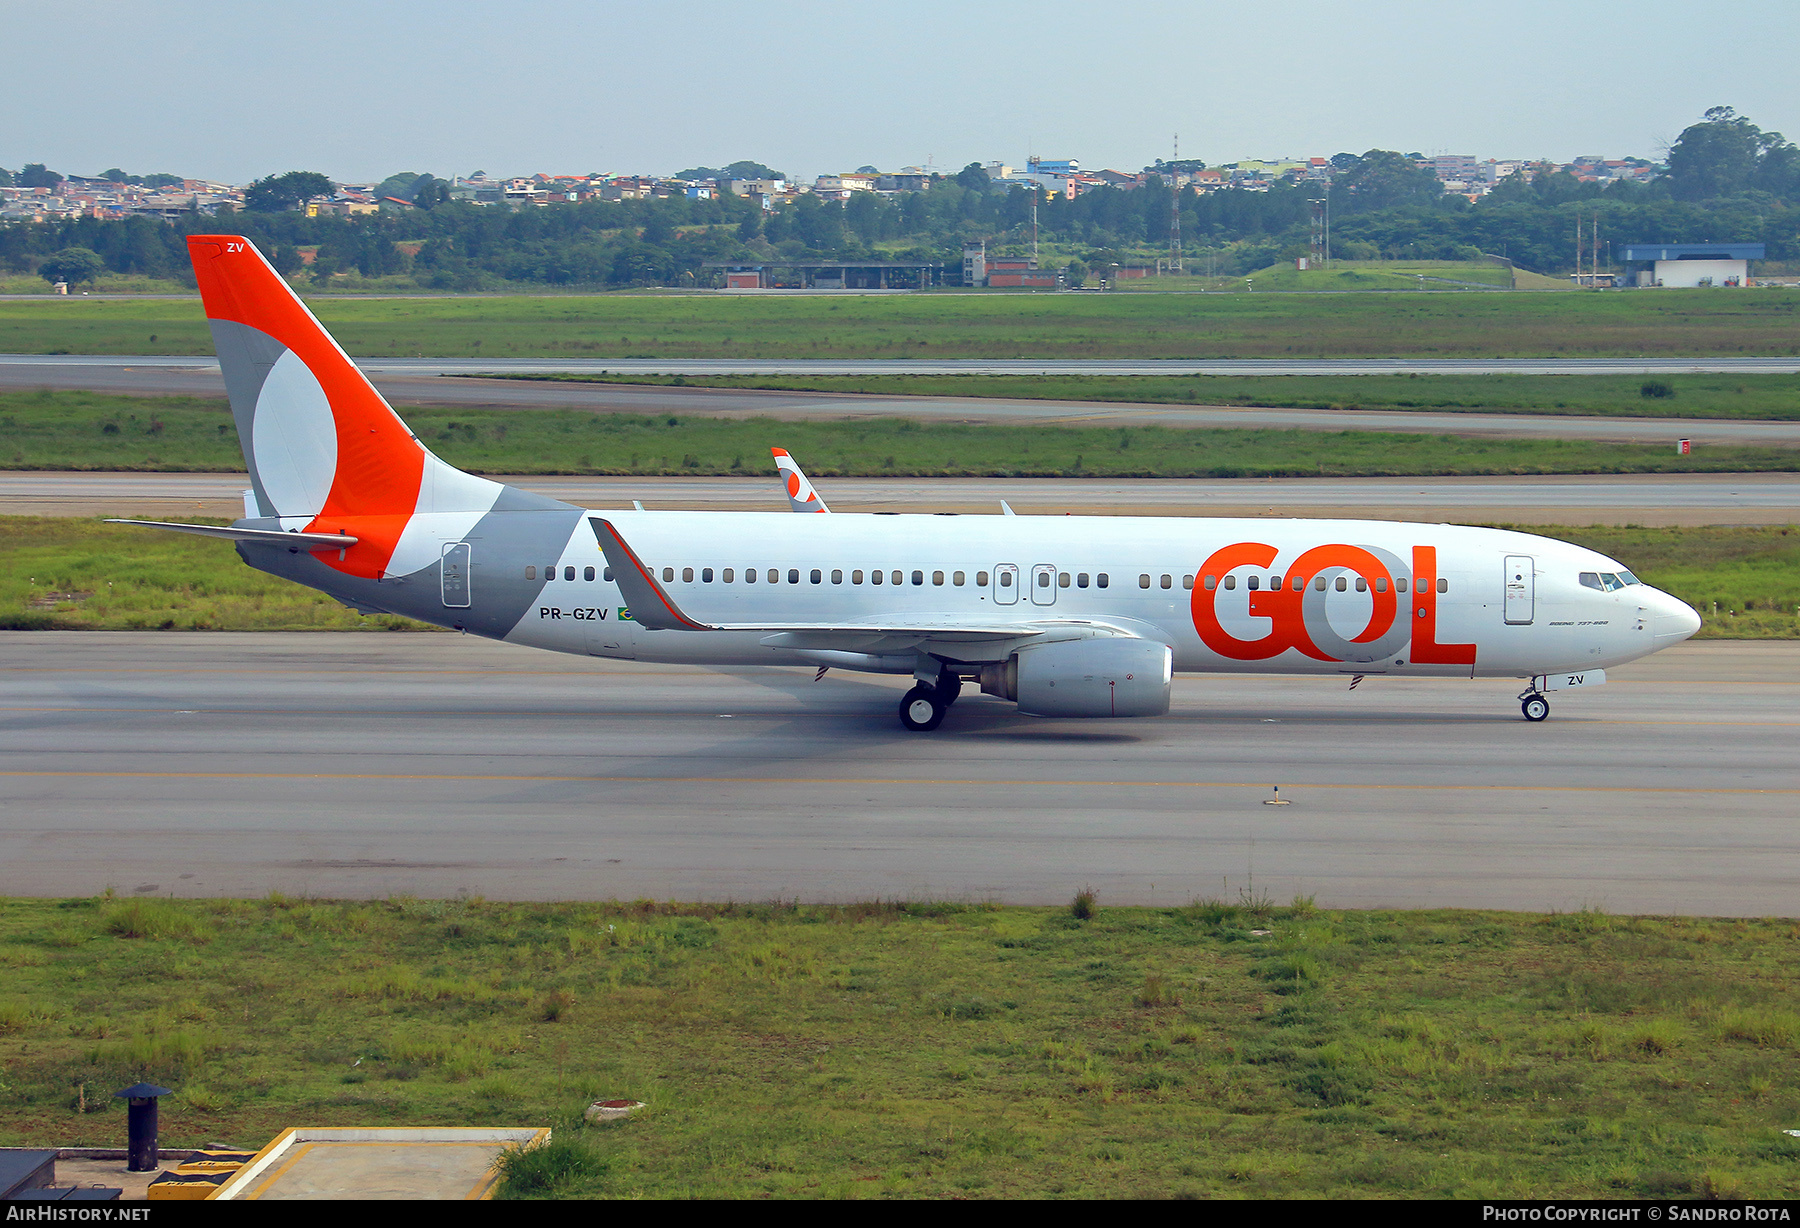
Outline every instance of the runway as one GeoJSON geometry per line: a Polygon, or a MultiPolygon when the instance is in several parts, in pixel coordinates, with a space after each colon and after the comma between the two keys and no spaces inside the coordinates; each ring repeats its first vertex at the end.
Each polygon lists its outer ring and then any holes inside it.
{"type": "MultiPolygon", "coordinates": [[[[1736,356],[1679,358],[1251,359],[816,359],[512,358],[366,357],[355,360],[366,372],[393,375],[451,375],[487,372],[724,375],[1194,375],[1595,374],[1714,373],[1743,374],[1800,374],[1800,356],[1736,356]]],[[[0,355],[0,366],[216,367],[216,360],[206,356],[38,355],[0,355]]]]}
{"type": "MultiPolygon", "coordinates": [[[[1469,478],[1213,480],[1003,479],[820,479],[819,488],[834,510],[867,511],[994,513],[1003,499],[1021,514],[1092,514],[1182,516],[1296,516],[1535,524],[1635,523],[1649,525],[1800,524],[1800,473],[1625,476],[1621,475],[1469,478]]],[[[0,471],[0,514],[169,517],[240,516],[247,475],[0,471]]],[[[589,508],[625,507],[637,499],[653,510],[781,510],[786,506],[771,466],[769,476],[753,478],[646,478],[510,476],[505,481],[589,508]]]]}
{"type": "MultiPolygon", "coordinates": [[[[723,418],[822,419],[902,417],[931,422],[1029,424],[1052,426],[1159,426],[1191,428],[1350,430],[1491,437],[1563,438],[1673,446],[1682,437],[1699,444],[1800,446],[1800,422],[1395,410],[1309,409],[660,387],[456,377],[446,360],[369,360],[358,362],[380,392],[396,407],[435,406],[505,410],[574,409],[603,413],[704,415],[723,418]]],[[[193,358],[157,359],[0,356],[0,388],[59,388],[132,395],[225,396],[216,363],[193,358]]],[[[465,364],[488,372],[506,363],[465,364]]],[[[514,369],[538,369],[528,362],[514,369]]]]}
{"type": "Polygon", "coordinates": [[[1179,904],[1197,896],[1313,894],[1321,906],[1479,907],[1741,915],[1792,914],[1800,897],[1800,838],[1791,822],[1800,788],[1791,757],[1800,715],[1800,644],[1690,643],[1620,671],[1602,689],[1555,697],[1549,723],[1521,721],[1513,682],[1373,679],[1349,693],[1340,679],[1179,678],[1171,716],[1145,721],[1037,721],[987,697],[965,696],[935,735],[907,735],[893,718],[899,680],[772,670],[725,673],[561,657],[445,634],[4,633],[0,745],[0,894],[257,896],[273,890],[331,898],[476,893],[495,898],[859,899],[871,896],[1060,903],[1086,885],[1105,903],[1179,904]],[[1291,806],[1264,807],[1276,784],[1291,806]]]}

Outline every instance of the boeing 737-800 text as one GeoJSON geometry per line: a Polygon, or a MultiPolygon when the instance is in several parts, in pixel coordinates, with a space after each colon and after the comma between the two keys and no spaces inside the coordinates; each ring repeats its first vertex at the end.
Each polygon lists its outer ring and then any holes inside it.
{"type": "MultiPolygon", "coordinates": [[[[1695,611],[1595,551],[1514,531],[1384,521],[595,511],[458,471],[425,448],[247,238],[193,235],[188,244],[251,478],[244,518],[229,527],[159,526],[233,539],[247,564],[319,589],[364,613],[389,612],[517,644],[586,655],[671,663],[829,667],[914,676],[899,713],[908,729],[935,729],[966,681],[1040,716],[1153,716],[1167,711],[1173,672],[1295,673],[1355,676],[1522,677],[1525,718],[1547,716],[1546,690],[1603,682],[1605,669],[1686,639],[1700,627],[1695,611]]],[[[828,510],[790,457],[776,455],[794,510],[828,510]]]]}

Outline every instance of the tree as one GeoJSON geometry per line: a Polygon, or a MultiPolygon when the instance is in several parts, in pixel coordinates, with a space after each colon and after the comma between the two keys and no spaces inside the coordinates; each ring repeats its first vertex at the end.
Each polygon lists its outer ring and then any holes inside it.
{"type": "Polygon", "coordinates": [[[759,162],[748,160],[739,160],[720,168],[704,167],[693,167],[677,173],[673,178],[687,180],[714,179],[723,181],[734,180],[751,180],[788,179],[785,174],[759,162]]]}
{"type": "Polygon", "coordinates": [[[57,184],[64,180],[64,175],[48,170],[43,163],[25,164],[17,179],[17,186],[25,188],[55,188],[57,184]]]}
{"type": "Polygon", "coordinates": [[[0,187],[11,187],[15,186],[15,173],[4,168],[0,168],[0,187]]]}
{"type": "Polygon", "coordinates": [[[384,179],[373,191],[378,199],[383,198],[411,199],[411,190],[421,177],[418,173],[409,171],[394,174],[384,179]]]}
{"type": "Polygon", "coordinates": [[[39,266],[39,274],[50,283],[64,282],[75,284],[91,281],[105,271],[105,261],[96,251],[83,247],[69,247],[61,250],[46,258],[39,266]]]}
{"type": "Polygon", "coordinates": [[[153,173],[141,177],[141,183],[145,186],[151,188],[157,188],[181,185],[185,182],[184,177],[167,173],[153,173]]]}
{"type": "Polygon", "coordinates": [[[114,167],[101,172],[99,177],[114,183],[128,183],[133,182],[134,178],[121,169],[114,167]]]}
{"type": "Polygon", "coordinates": [[[1766,133],[1730,107],[1720,106],[1705,111],[1702,121],[1685,129],[1667,152],[1671,194],[1680,200],[1697,201],[1739,195],[1756,188],[1779,192],[1790,190],[1795,167],[1794,148],[1780,133],[1766,133]]]}
{"type": "Polygon", "coordinates": [[[1080,287],[1084,285],[1090,272],[1089,266],[1079,259],[1072,259],[1064,269],[1068,285],[1072,287],[1080,287]]]}
{"type": "Polygon", "coordinates": [[[419,176],[412,186],[410,198],[415,206],[428,210],[451,199],[448,183],[427,173],[419,176]]]}
{"type": "Polygon", "coordinates": [[[955,176],[955,182],[962,187],[974,191],[986,191],[990,185],[990,179],[980,163],[973,161],[955,176]]]}
{"type": "Polygon", "coordinates": [[[1383,150],[1370,150],[1360,157],[1356,164],[1335,177],[1330,189],[1334,206],[1349,212],[1365,212],[1400,207],[1433,205],[1443,194],[1441,184],[1431,170],[1419,166],[1411,156],[1383,150]]]}
{"type": "Polygon", "coordinates": [[[253,182],[245,189],[245,207],[250,212],[282,212],[297,209],[308,200],[318,197],[330,196],[335,190],[331,180],[322,173],[293,171],[284,174],[271,176],[253,182]]]}

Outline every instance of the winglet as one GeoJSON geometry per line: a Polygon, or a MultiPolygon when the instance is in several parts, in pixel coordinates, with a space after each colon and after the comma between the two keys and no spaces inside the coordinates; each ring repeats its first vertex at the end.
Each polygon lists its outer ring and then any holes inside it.
{"type": "Polygon", "coordinates": [[[786,450],[778,447],[772,447],[771,452],[782,478],[785,492],[790,502],[791,511],[809,513],[829,513],[830,510],[804,473],[786,450]]]}
{"type": "Polygon", "coordinates": [[[598,516],[589,519],[603,553],[631,613],[632,619],[648,629],[716,630],[716,628],[694,621],[683,613],[648,568],[610,522],[598,516]]]}

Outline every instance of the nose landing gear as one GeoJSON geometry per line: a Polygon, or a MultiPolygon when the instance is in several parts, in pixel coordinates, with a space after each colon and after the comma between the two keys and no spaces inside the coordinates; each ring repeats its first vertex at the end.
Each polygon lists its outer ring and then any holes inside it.
{"type": "Polygon", "coordinates": [[[1525,692],[1520,695],[1522,714],[1527,721],[1535,723],[1546,719],[1549,712],[1548,699],[1534,688],[1525,692]]]}

